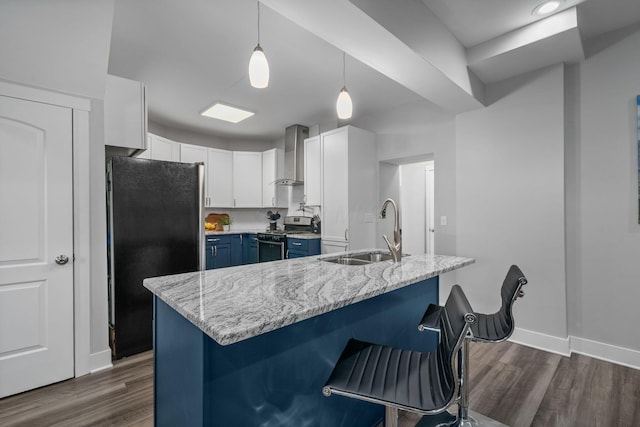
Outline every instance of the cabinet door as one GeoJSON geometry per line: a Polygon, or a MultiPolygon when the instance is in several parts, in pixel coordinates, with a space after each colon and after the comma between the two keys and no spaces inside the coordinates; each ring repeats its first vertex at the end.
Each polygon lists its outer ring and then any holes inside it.
{"type": "MultiPolygon", "coordinates": [[[[327,239],[335,241],[348,241],[349,212],[348,187],[348,136],[345,127],[322,135],[322,162],[323,168],[322,175],[323,179],[322,190],[322,240],[327,239]]],[[[370,184],[375,187],[375,182],[370,184]]]]}
{"type": "Polygon", "coordinates": [[[325,254],[339,253],[344,252],[348,250],[348,243],[344,242],[334,241],[329,241],[322,239],[322,253],[325,254]]]}
{"type": "MultiPolygon", "coordinates": [[[[207,147],[198,146],[187,144],[180,144],[180,158],[182,163],[196,163],[200,162],[205,164],[205,176],[206,178],[209,168],[207,162],[207,147]]],[[[205,178],[204,188],[204,192],[205,198],[204,203],[205,207],[211,207],[209,193],[208,195],[209,189],[205,178]]]]}
{"type": "Polygon", "coordinates": [[[213,268],[223,268],[231,266],[231,244],[215,244],[213,247],[214,254],[213,259],[213,268]]]}
{"type": "Polygon", "coordinates": [[[322,171],[321,166],[322,162],[321,149],[321,141],[320,136],[305,139],[304,164],[304,200],[307,205],[312,205],[317,206],[321,205],[321,199],[322,171]]]}
{"type": "Polygon", "coordinates": [[[205,248],[205,260],[206,268],[207,270],[215,268],[214,267],[214,245],[210,244],[207,244],[205,248]]]}
{"type": "Polygon", "coordinates": [[[104,127],[105,145],[130,148],[138,150],[146,150],[147,120],[145,89],[143,83],[107,74],[104,102],[104,127]]]}
{"type": "Polygon", "coordinates": [[[244,251],[243,258],[243,264],[250,264],[258,262],[257,251],[257,234],[247,234],[244,236],[243,247],[244,251]]]}
{"type": "Polygon", "coordinates": [[[281,149],[271,149],[262,153],[262,184],[263,188],[262,199],[262,207],[288,207],[287,188],[288,187],[274,183],[282,177],[284,164],[284,151],[281,149]]]}
{"type": "Polygon", "coordinates": [[[233,151],[233,183],[234,207],[262,207],[262,152],[237,152],[233,151]]]}
{"type": "Polygon", "coordinates": [[[179,162],[180,160],[180,143],[152,134],[149,134],[149,144],[150,158],[154,160],[170,161],[179,162]]]}
{"type": "Polygon", "coordinates": [[[231,235],[230,258],[230,265],[233,266],[241,265],[243,256],[242,257],[242,252],[244,240],[243,235],[239,234],[237,235],[231,235]]]}
{"type": "Polygon", "coordinates": [[[216,207],[233,207],[233,187],[232,183],[233,177],[232,173],[233,169],[233,152],[231,151],[209,148],[208,151],[208,165],[207,186],[209,190],[208,196],[210,199],[210,205],[216,207]]]}

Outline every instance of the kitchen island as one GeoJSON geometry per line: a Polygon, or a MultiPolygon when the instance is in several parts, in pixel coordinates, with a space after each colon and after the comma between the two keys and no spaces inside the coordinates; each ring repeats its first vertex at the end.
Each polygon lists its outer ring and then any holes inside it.
{"type": "Polygon", "coordinates": [[[337,396],[323,397],[321,389],[344,346],[350,337],[418,350],[435,348],[437,335],[427,332],[418,332],[417,325],[428,303],[438,303],[438,275],[473,263],[474,259],[434,255],[416,255],[404,257],[401,262],[384,261],[363,265],[343,265],[325,261],[331,256],[325,255],[146,279],[143,285],[154,293],[154,392],[156,425],[285,426],[374,426],[384,418],[384,408],[379,405],[337,396]]]}

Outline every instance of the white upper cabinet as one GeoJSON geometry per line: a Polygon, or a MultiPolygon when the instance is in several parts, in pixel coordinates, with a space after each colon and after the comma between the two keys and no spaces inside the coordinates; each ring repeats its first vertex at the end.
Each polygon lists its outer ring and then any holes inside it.
{"type": "Polygon", "coordinates": [[[325,250],[332,244],[333,250],[344,247],[353,250],[375,247],[375,222],[377,210],[377,167],[375,134],[352,126],[346,126],[321,134],[322,168],[322,237],[325,250]]]}
{"type": "Polygon", "coordinates": [[[146,142],[147,134],[147,111],[145,91],[145,86],[139,82],[107,74],[104,103],[104,123],[105,145],[110,146],[129,148],[135,150],[143,150],[147,148],[146,142]]]}
{"type": "Polygon", "coordinates": [[[321,140],[320,136],[305,139],[304,146],[304,200],[305,204],[315,206],[321,205],[322,168],[321,163],[322,159],[321,150],[321,140]]]}
{"type": "Polygon", "coordinates": [[[209,202],[206,206],[219,207],[233,207],[233,152],[226,150],[210,148],[208,150],[207,179],[207,183],[209,202]]]}
{"type": "Polygon", "coordinates": [[[180,162],[180,156],[181,144],[163,137],[149,133],[147,141],[147,149],[144,155],[140,155],[139,158],[147,158],[157,160],[180,162]]]}
{"type": "Polygon", "coordinates": [[[205,197],[204,202],[205,208],[210,206],[209,188],[206,177],[209,172],[208,161],[208,149],[205,147],[181,143],[180,146],[180,158],[182,163],[203,163],[205,168],[204,197],[205,197]]]}
{"type": "Polygon", "coordinates": [[[276,184],[276,180],[283,178],[284,158],[284,150],[275,148],[262,153],[262,207],[288,207],[287,186],[276,184]]]}
{"type": "Polygon", "coordinates": [[[348,202],[349,198],[348,186],[349,182],[348,159],[348,136],[346,131],[326,133],[322,135],[322,162],[325,166],[323,187],[324,191],[322,203],[322,239],[348,242],[349,214],[348,202]]]}
{"type": "Polygon", "coordinates": [[[262,152],[243,152],[233,151],[233,181],[234,207],[262,207],[262,152]]]}

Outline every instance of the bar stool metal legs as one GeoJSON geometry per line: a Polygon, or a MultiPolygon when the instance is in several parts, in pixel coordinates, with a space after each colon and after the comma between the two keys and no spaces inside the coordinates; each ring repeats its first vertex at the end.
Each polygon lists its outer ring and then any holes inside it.
{"type": "Polygon", "coordinates": [[[394,407],[385,406],[385,422],[384,427],[398,427],[398,409],[394,407]]]}

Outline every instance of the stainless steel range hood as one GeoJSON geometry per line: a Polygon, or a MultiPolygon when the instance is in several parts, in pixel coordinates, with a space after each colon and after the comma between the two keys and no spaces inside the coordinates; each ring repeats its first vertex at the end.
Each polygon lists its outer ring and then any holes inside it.
{"type": "Polygon", "coordinates": [[[285,185],[300,185],[304,183],[304,140],[309,137],[309,128],[301,125],[293,125],[285,128],[285,147],[284,174],[283,178],[276,181],[276,184],[285,185]]]}

